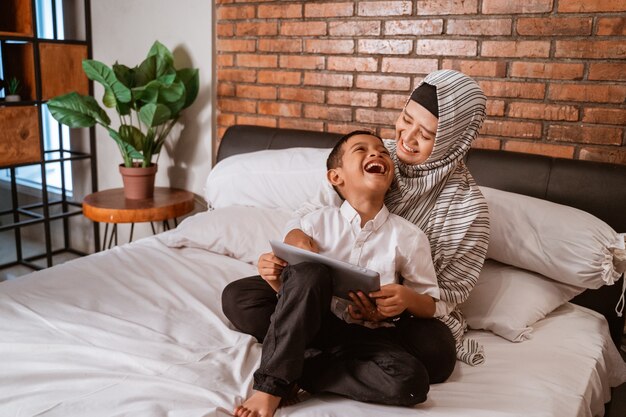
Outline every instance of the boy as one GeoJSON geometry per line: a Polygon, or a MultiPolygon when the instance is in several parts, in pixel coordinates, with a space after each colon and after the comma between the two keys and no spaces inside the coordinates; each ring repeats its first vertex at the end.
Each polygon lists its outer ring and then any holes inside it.
{"type": "Polygon", "coordinates": [[[264,343],[261,364],[254,376],[255,393],[233,411],[237,417],[272,416],[282,399],[290,394],[296,382],[309,393],[331,392],[361,401],[395,405],[413,405],[425,400],[429,386],[428,375],[416,352],[409,351],[403,341],[402,329],[411,329],[403,323],[419,317],[433,317],[439,293],[427,238],[417,226],[389,212],[384,204],[384,198],[394,176],[393,163],[381,139],[369,132],[357,131],[344,136],[330,153],[327,163],[327,179],[345,201],[341,207],[326,207],[302,217],[300,228],[315,240],[321,254],[379,271],[381,278],[381,289],[367,296],[360,292],[350,295],[353,303],[332,297],[332,283],[324,266],[308,263],[288,266],[271,253],[260,256],[258,267],[260,275],[279,295],[264,343]],[[395,317],[394,325],[386,320],[395,317]],[[405,280],[399,285],[400,274],[405,280]]]}

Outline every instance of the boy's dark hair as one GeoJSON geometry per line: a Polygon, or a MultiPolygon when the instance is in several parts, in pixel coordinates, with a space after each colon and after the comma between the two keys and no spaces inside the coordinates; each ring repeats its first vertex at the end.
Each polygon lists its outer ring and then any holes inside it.
{"type": "MultiPolygon", "coordinates": [[[[382,138],[373,132],[365,130],[356,130],[346,134],[340,138],[331,151],[327,159],[326,165],[328,170],[340,167],[342,166],[343,149],[343,145],[347,142],[347,140],[354,136],[363,134],[373,136],[377,138],[382,142],[383,142],[382,138]]],[[[341,193],[337,187],[333,185],[333,189],[335,190],[342,200],[345,200],[344,196],[341,193]]]]}
{"type": "Polygon", "coordinates": [[[343,146],[347,141],[349,139],[354,136],[363,134],[364,135],[368,135],[376,137],[382,142],[382,138],[375,133],[370,131],[364,130],[356,130],[346,134],[340,138],[331,151],[327,159],[326,165],[328,170],[340,167],[342,166],[343,146]]]}

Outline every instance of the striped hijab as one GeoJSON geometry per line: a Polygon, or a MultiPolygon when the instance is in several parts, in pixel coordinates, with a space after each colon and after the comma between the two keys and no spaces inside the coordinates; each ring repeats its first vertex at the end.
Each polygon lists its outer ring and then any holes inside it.
{"type": "MultiPolygon", "coordinates": [[[[421,228],[429,238],[442,301],[455,306],[465,301],[476,282],[486,256],[489,236],[489,218],[487,204],[479,189],[465,165],[463,159],[477,135],[485,116],[486,97],[475,81],[463,74],[452,70],[440,70],[429,74],[423,82],[436,86],[439,110],[438,126],[432,153],[424,163],[417,165],[406,165],[397,158],[395,141],[385,141],[395,163],[395,180],[386,196],[385,202],[390,211],[407,219],[421,228]]],[[[440,318],[451,330],[457,343],[457,358],[472,365],[484,362],[483,348],[477,342],[463,337],[468,326],[457,307],[448,315],[440,318]]]]}

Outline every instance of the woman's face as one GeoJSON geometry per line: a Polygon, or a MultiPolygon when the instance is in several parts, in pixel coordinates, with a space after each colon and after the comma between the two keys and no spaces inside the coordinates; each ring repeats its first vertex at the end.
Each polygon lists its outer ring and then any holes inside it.
{"type": "Polygon", "coordinates": [[[410,99],[405,108],[397,120],[395,125],[398,158],[403,162],[410,165],[416,165],[425,162],[432,152],[434,145],[438,123],[438,119],[429,111],[425,107],[410,99]]]}

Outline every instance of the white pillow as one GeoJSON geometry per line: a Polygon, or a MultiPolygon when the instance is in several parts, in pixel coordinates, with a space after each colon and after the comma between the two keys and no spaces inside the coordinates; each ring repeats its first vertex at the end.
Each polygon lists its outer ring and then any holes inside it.
{"type": "Polygon", "coordinates": [[[216,208],[238,205],[296,210],[313,196],[317,194],[326,181],[326,159],[330,152],[330,148],[290,148],[278,150],[266,150],[231,156],[217,163],[209,174],[205,187],[205,196],[209,207],[216,208]]]}
{"type": "Polygon", "coordinates": [[[282,240],[283,229],[290,217],[290,213],[284,210],[237,206],[232,206],[199,213],[185,219],[176,229],[158,235],[159,240],[169,247],[193,247],[232,257],[251,264],[256,264],[260,255],[271,250],[269,239],[282,240]]]}
{"type": "Polygon", "coordinates": [[[558,307],[584,291],[584,288],[568,285],[543,277],[539,274],[496,262],[491,260],[487,260],[481,272],[477,283],[465,303],[459,306],[467,321],[469,328],[488,330],[512,342],[520,342],[532,337],[532,325],[558,307]]]}
{"type": "Polygon", "coordinates": [[[491,234],[487,257],[503,263],[533,271],[560,282],[587,288],[598,288],[604,285],[612,285],[624,273],[623,252],[625,235],[617,233],[607,224],[593,215],[575,208],[527,196],[485,187],[480,187],[488,203],[491,222],[491,234]]]}

